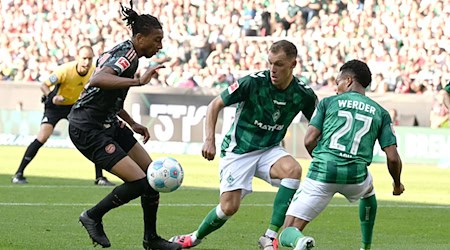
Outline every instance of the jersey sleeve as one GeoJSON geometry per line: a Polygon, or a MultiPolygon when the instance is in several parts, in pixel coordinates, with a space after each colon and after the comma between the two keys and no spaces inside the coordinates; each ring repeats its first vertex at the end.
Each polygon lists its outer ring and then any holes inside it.
{"type": "Polygon", "coordinates": [[[106,53],[101,56],[98,61],[97,66],[98,68],[108,67],[112,68],[116,73],[117,71],[118,76],[121,76],[125,70],[126,71],[131,65],[131,63],[135,58],[136,60],[136,52],[133,48],[127,49],[126,47],[123,49],[121,49],[114,52],[114,54],[106,53]]]}
{"type": "Polygon", "coordinates": [[[318,99],[314,92],[311,90],[308,94],[305,102],[305,106],[304,110],[302,110],[303,115],[310,121],[313,115],[317,105],[318,101],[318,99]]]}
{"type": "Polygon", "coordinates": [[[444,88],[446,92],[450,94],[450,80],[445,87],[446,88],[444,88]]]}
{"type": "Polygon", "coordinates": [[[65,80],[67,69],[67,65],[61,65],[61,66],[56,69],[56,70],[52,72],[48,79],[44,81],[45,84],[50,87],[64,82],[65,80]]]}
{"type": "Polygon", "coordinates": [[[315,109],[314,113],[311,115],[310,124],[311,125],[315,127],[319,130],[322,131],[323,129],[323,125],[325,117],[326,111],[326,106],[325,102],[327,102],[327,98],[326,98],[319,102],[319,103],[315,109]]]}
{"type": "Polygon", "coordinates": [[[223,101],[226,106],[232,105],[232,104],[240,102],[246,99],[250,95],[252,78],[251,79],[248,75],[236,81],[226,89],[220,94],[223,101]]]}
{"type": "Polygon", "coordinates": [[[380,130],[379,136],[378,138],[379,144],[382,149],[388,146],[395,145],[397,144],[395,133],[391,119],[388,112],[385,110],[383,110],[382,117],[382,124],[380,130]]]}

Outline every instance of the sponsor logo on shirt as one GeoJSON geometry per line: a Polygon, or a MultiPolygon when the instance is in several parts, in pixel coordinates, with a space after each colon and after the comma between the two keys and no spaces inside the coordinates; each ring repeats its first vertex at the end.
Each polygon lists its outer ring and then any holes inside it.
{"type": "Polygon", "coordinates": [[[286,102],[274,100],[273,101],[275,105],[284,106],[286,105],[286,102]]]}
{"type": "Polygon", "coordinates": [[[120,57],[115,64],[115,66],[119,67],[120,68],[122,72],[126,70],[130,65],[130,62],[124,57],[120,57]]]}
{"type": "Polygon", "coordinates": [[[261,129],[269,131],[280,131],[284,129],[284,125],[280,124],[270,125],[265,124],[257,120],[255,120],[253,124],[260,128],[261,129]]]}

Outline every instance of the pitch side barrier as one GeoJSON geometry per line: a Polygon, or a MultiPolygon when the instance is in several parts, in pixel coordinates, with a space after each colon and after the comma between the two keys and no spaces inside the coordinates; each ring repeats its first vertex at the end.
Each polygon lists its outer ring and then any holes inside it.
{"type": "MultiPolygon", "coordinates": [[[[216,89],[191,89],[146,86],[138,88],[131,88],[125,103],[125,108],[135,120],[145,125],[149,128],[151,136],[151,142],[145,145],[150,152],[185,154],[200,154],[202,144],[204,136],[204,118],[208,103],[221,91],[216,89]]],[[[368,95],[380,103],[387,109],[396,108],[400,115],[402,126],[395,127],[399,142],[399,149],[405,163],[443,164],[448,161],[445,150],[450,147],[450,129],[429,129],[429,114],[432,104],[432,97],[423,95],[377,94],[368,95]]],[[[38,131],[42,116],[43,106],[39,101],[41,94],[38,83],[21,83],[1,82],[0,87],[0,145],[27,145],[33,140],[38,131]]],[[[298,158],[309,158],[303,144],[303,136],[307,126],[307,122],[300,114],[295,119],[286,136],[284,141],[286,149],[298,158]]],[[[50,147],[73,147],[67,135],[67,123],[64,119],[58,124],[53,137],[45,145],[50,147]]],[[[216,142],[219,143],[233,121],[235,107],[226,107],[219,117],[218,124],[216,131],[216,142]]],[[[383,151],[376,147],[373,158],[375,162],[384,161],[383,151]]],[[[317,92],[320,99],[335,93],[327,93],[317,92]]]]}

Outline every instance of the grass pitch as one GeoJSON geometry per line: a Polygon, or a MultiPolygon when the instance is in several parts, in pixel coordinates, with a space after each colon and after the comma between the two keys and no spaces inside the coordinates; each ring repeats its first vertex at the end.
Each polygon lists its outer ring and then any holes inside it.
{"type": "MultiPolygon", "coordinates": [[[[94,173],[94,166],[75,149],[42,148],[34,160],[27,168],[26,175],[30,183],[26,185],[12,185],[10,180],[20,161],[25,149],[24,147],[10,147],[0,146],[0,155],[2,162],[0,166],[0,249],[93,249],[90,240],[82,227],[77,223],[79,214],[96,203],[111,191],[112,187],[98,187],[93,185],[94,173]]],[[[385,165],[374,164],[370,168],[374,181],[379,205],[373,241],[373,249],[450,249],[450,189],[449,185],[450,169],[441,169],[431,166],[419,166],[405,165],[403,171],[403,181],[407,190],[401,197],[391,196],[391,180],[385,165]]],[[[205,216],[218,202],[218,177],[217,169],[218,161],[209,162],[198,156],[172,155],[182,163],[185,173],[185,179],[181,189],[173,193],[161,195],[158,223],[158,231],[161,236],[168,238],[173,235],[188,233],[194,230],[205,216]]],[[[255,192],[245,198],[239,212],[218,231],[208,236],[206,240],[194,249],[258,249],[256,241],[266,228],[271,214],[271,204],[277,190],[258,180],[254,184],[255,192]]],[[[336,196],[328,208],[314,221],[303,232],[316,238],[317,249],[359,249],[360,236],[357,204],[350,204],[340,196],[336,196]]],[[[112,243],[111,249],[142,249],[141,245],[143,228],[141,207],[138,199],[107,214],[104,219],[105,229],[112,243]]],[[[118,184],[122,182],[114,176],[106,172],[106,177],[118,184]]],[[[309,160],[300,160],[304,170],[304,177],[309,160]]],[[[163,155],[151,154],[155,158],[163,155]]]]}

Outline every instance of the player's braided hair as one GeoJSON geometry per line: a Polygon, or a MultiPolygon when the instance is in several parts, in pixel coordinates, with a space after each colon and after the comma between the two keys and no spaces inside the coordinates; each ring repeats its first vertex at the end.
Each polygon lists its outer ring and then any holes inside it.
{"type": "Polygon", "coordinates": [[[340,71],[344,74],[348,74],[352,75],[353,78],[365,88],[371,83],[372,79],[371,72],[367,64],[359,60],[350,60],[343,65],[341,66],[340,71]]]}
{"type": "Polygon", "coordinates": [[[161,24],[156,17],[148,14],[144,14],[140,15],[131,8],[133,8],[133,4],[132,0],[130,0],[130,8],[124,6],[120,3],[121,8],[121,12],[124,17],[122,20],[126,21],[128,26],[130,26],[132,30],[132,35],[134,36],[139,33],[145,36],[151,33],[155,29],[163,29],[161,24]]]}

